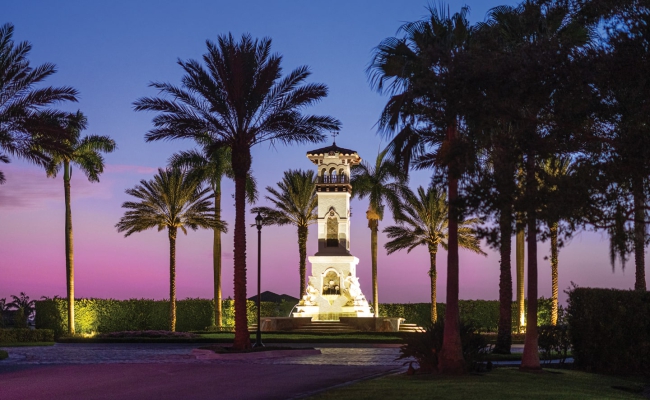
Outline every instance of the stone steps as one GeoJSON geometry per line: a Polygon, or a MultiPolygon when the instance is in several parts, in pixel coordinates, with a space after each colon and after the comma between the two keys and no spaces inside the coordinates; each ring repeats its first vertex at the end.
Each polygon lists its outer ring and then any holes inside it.
{"type": "MultiPolygon", "coordinates": [[[[302,333],[340,333],[359,332],[347,324],[343,323],[339,321],[312,321],[309,323],[304,325],[299,328],[291,330],[291,332],[302,333]]],[[[253,324],[249,326],[249,332],[256,332],[257,328],[257,324],[253,324]]]]}
{"type": "Polygon", "coordinates": [[[402,323],[399,328],[399,332],[425,332],[425,329],[415,324],[406,324],[402,323]]]}
{"type": "Polygon", "coordinates": [[[338,321],[312,321],[311,323],[294,330],[293,332],[312,333],[335,333],[356,332],[353,328],[346,324],[338,321]]]}

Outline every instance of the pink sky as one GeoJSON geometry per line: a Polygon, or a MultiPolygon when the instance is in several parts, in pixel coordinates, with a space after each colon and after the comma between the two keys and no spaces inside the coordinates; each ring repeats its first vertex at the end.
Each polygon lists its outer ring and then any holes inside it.
{"type": "MultiPolygon", "coordinates": [[[[168,242],[164,232],[148,231],[125,238],[115,230],[114,226],[124,212],[119,205],[126,199],[123,189],[151,176],[155,169],[151,167],[120,165],[108,165],[100,183],[90,184],[78,170],[72,176],[72,203],[75,252],[75,277],[76,297],[125,298],[149,298],[160,299],[168,297],[168,242]]],[[[37,167],[18,162],[3,167],[10,180],[0,188],[0,218],[5,229],[0,233],[2,278],[0,282],[0,298],[24,291],[32,298],[65,294],[64,221],[62,178],[49,179],[37,167]]],[[[606,238],[594,233],[581,233],[560,251],[560,289],[566,289],[572,281],[581,286],[632,288],[634,276],[632,265],[623,273],[619,267],[614,274],[609,266],[606,238]]],[[[424,247],[409,254],[402,252],[387,256],[380,247],[379,258],[379,288],[380,302],[425,302],[429,299],[428,255],[424,247]]],[[[287,227],[264,227],[262,236],[263,272],[262,289],[298,296],[298,257],[295,228],[287,227]]],[[[178,239],[177,298],[195,297],[210,298],[212,294],[211,233],[207,231],[192,231],[178,239]]],[[[486,248],[487,257],[461,251],[461,299],[498,299],[498,254],[486,248]]],[[[369,297],[371,293],[369,233],[364,216],[367,203],[354,199],[352,203],[351,252],[361,259],[358,270],[363,291],[369,297]]],[[[228,232],[223,239],[223,297],[232,296],[232,235],[228,232]]],[[[547,243],[539,243],[540,296],[550,297],[550,267],[543,257],[549,253],[547,243]]],[[[249,296],[256,288],[256,228],[248,228],[249,296]]],[[[446,253],[442,249],[438,256],[438,300],[444,303],[446,274],[446,253]]],[[[231,202],[232,183],[224,180],[225,192],[223,206],[226,221],[233,222],[233,209],[231,202]]],[[[311,228],[307,254],[316,252],[315,226],[311,228]]],[[[310,168],[307,158],[297,161],[296,167],[310,168]]],[[[388,220],[381,223],[385,227],[392,222],[388,220]]],[[[380,234],[380,246],[385,242],[380,234]]]]}

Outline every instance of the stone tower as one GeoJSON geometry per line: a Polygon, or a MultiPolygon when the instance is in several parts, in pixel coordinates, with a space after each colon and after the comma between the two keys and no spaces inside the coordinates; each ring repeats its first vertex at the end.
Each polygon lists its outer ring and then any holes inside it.
{"type": "Polygon", "coordinates": [[[350,253],[350,200],[352,188],[350,184],[350,167],[362,161],[356,151],[338,147],[334,141],[333,145],[307,152],[307,156],[317,168],[318,226],[318,252],[308,258],[312,268],[307,290],[293,314],[294,317],[310,317],[314,320],[336,320],[340,317],[368,317],[372,316],[367,300],[361,291],[355,269],[360,260],[350,253]]]}

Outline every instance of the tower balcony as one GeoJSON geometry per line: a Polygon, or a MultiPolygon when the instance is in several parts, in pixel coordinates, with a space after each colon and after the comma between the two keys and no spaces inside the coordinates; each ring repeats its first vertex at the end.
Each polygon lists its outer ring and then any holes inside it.
{"type": "Polygon", "coordinates": [[[351,186],[349,177],[345,175],[338,175],[334,176],[328,175],[318,176],[316,180],[316,188],[318,192],[350,192],[352,187],[351,186]]]}

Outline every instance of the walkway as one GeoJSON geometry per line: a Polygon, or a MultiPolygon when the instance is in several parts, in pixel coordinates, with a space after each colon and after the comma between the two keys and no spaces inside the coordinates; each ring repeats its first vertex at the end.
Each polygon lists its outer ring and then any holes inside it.
{"type": "Polygon", "coordinates": [[[395,361],[400,349],[393,345],[316,345],[324,354],[311,356],[248,360],[197,360],[189,354],[198,344],[57,344],[49,347],[25,347],[7,348],[11,357],[0,362],[0,399],[155,399],[201,398],[238,399],[277,399],[300,398],[336,385],[389,373],[402,367],[402,361],[395,361]]]}
{"type": "MultiPolygon", "coordinates": [[[[404,361],[395,361],[399,354],[399,345],[351,345],[341,344],[319,345],[292,344],[291,347],[317,347],[322,351],[322,355],[269,359],[247,360],[196,360],[194,356],[190,355],[192,349],[199,347],[202,344],[139,344],[135,343],[113,344],[64,344],[58,343],[53,346],[39,347],[19,347],[5,348],[11,356],[0,363],[0,367],[11,365],[83,364],[148,363],[201,363],[220,364],[243,363],[249,364],[326,365],[382,366],[397,367],[402,365],[404,361]]],[[[283,346],[280,344],[273,344],[269,346],[283,346]]]]}

